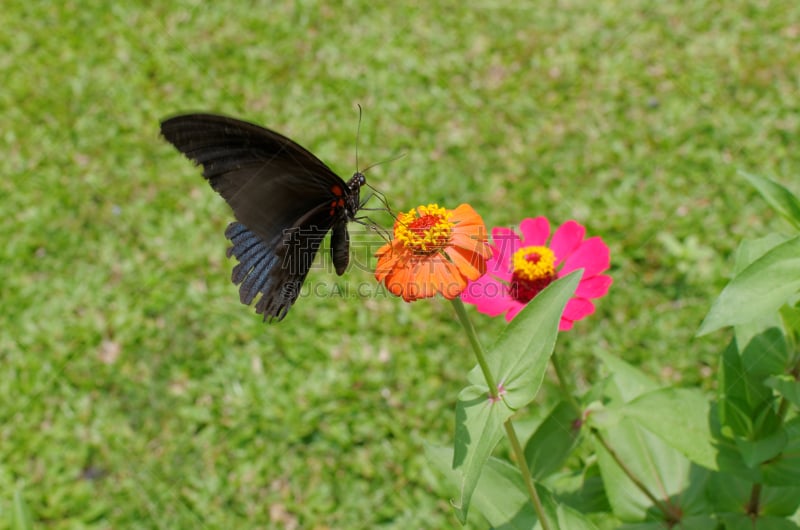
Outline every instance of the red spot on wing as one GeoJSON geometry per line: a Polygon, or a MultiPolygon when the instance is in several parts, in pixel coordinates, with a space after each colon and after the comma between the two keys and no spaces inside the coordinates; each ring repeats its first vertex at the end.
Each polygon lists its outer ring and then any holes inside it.
{"type": "Polygon", "coordinates": [[[344,208],[345,204],[344,198],[340,198],[331,202],[330,207],[329,215],[333,218],[338,210],[344,208]]]}

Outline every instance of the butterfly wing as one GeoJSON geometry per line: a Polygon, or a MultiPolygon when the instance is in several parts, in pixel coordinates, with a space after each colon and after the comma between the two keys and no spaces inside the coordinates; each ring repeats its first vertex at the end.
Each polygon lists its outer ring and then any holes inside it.
{"type": "Polygon", "coordinates": [[[260,236],[266,242],[270,242],[286,228],[293,226],[308,213],[330,200],[333,185],[345,190],[345,183],[326,165],[311,153],[290,139],[274,131],[233,118],[209,114],[191,114],[170,118],[162,123],[161,130],[165,138],[190,159],[203,167],[203,175],[230,205],[238,221],[260,236]]]}
{"type": "Polygon", "coordinates": [[[282,320],[299,295],[304,281],[316,253],[325,236],[326,230],[316,229],[291,229],[286,231],[285,240],[278,246],[268,246],[254,233],[239,222],[229,224],[225,234],[233,246],[228,249],[228,257],[235,256],[239,262],[234,268],[232,274],[233,283],[240,286],[240,301],[247,306],[261,293],[261,297],[256,304],[256,312],[272,319],[282,320]]]}
{"type": "Polygon", "coordinates": [[[233,223],[225,233],[234,245],[228,252],[239,260],[232,274],[233,283],[240,284],[240,300],[249,305],[260,291],[263,295],[256,305],[257,312],[281,320],[296,299],[315,255],[326,233],[340,218],[341,213],[330,206],[335,197],[334,188],[340,193],[347,189],[344,181],[314,155],[290,139],[276,132],[233,118],[209,114],[190,114],[171,118],[162,122],[161,131],[165,138],[190,159],[203,167],[203,175],[231,207],[239,223],[233,223]]]}

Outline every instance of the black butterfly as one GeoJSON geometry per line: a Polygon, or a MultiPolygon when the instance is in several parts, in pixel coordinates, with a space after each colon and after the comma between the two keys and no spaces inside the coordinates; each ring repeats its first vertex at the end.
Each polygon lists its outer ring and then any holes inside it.
{"type": "Polygon", "coordinates": [[[161,123],[161,134],[181,152],[203,168],[203,175],[231,207],[237,220],[226,228],[225,236],[234,244],[227,252],[240,262],[233,268],[232,281],[239,286],[241,303],[248,305],[261,293],[261,297],[256,304],[256,312],[267,318],[282,320],[296,300],[314,258],[327,232],[332,229],[331,256],[338,276],[344,273],[349,261],[349,236],[346,225],[363,205],[360,201],[360,188],[366,184],[365,176],[358,171],[346,183],[313,154],[285,136],[265,128],[229,117],[209,114],[188,114],[167,119],[161,123]]]}

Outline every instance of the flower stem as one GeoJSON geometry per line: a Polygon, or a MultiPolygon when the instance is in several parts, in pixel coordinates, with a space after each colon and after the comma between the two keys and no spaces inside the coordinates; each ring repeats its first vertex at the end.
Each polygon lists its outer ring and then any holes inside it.
{"type": "Polygon", "coordinates": [[[520,469],[527,490],[536,511],[542,530],[550,530],[549,524],[544,514],[544,509],[534,484],[532,476],[525,457],[523,449],[516,434],[513,424],[510,418],[504,422],[506,434],[510,442],[517,464],[520,469]]]}
{"type": "Polygon", "coordinates": [[[487,362],[485,352],[477,336],[477,334],[467,313],[463,303],[460,298],[456,297],[451,301],[460,322],[465,330],[489,389],[491,397],[496,400],[498,397],[498,387],[490,370],[487,362]]]}
{"type": "MultiPolygon", "coordinates": [[[[521,473],[541,526],[542,530],[551,530],[544,513],[544,509],[534,484],[533,478],[526,461],[523,449],[517,436],[510,418],[503,423],[517,464],[521,473]]],[[[493,400],[497,400],[499,396],[498,388],[493,375],[486,360],[486,354],[478,338],[473,325],[460,298],[454,298],[452,303],[460,322],[465,330],[489,389],[490,395],[493,400]]]]}

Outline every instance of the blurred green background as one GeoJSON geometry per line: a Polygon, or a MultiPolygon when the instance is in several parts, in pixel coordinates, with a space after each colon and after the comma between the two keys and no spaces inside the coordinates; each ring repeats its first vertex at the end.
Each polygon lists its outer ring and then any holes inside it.
{"type": "MultiPolygon", "coordinates": [[[[354,269],[341,278],[318,267],[308,278],[330,295],[301,298],[282,324],[268,326],[238,300],[222,231],[233,216],[192,165],[158,136],[159,120],[179,112],[204,110],[229,114],[282,131],[313,151],[347,179],[354,169],[358,103],[364,108],[358,147],[361,167],[404,153],[404,158],[370,169],[368,179],[400,210],[431,202],[474,205],[489,226],[515,225],[526,216],[547,215],[555,225],[574,218],[611,246],[614,286],[593,315],[562,336],[557,347],[582,388],[598,377],[593,351],[611,351],[666,382],[712,387],[717,353],[728,338],[722,333],[695,340],[693,334],[730,271],[730,254],[741,238],[761,236],[773,218],[735,171],[743,169],[778,179],[796,192],[800,155],[800,4],[791,0],[714,2],[578,1],[440,3],[435,5],[301,2],[54,2],[9,0],[0,13],[1,232],[0,281],[0,528],[11,528],[14,492],[24,499],[37,528],[387,528],[441,528],[458,526],[448,501],[455,493],[426,468],[422,442],[451,443],[455,398],[474,362],[448,304],[436,299],[410,305],[390,297],[345,295],[347,286],[374,286],[370,271],[354,269]]],[[[488,344],[505,323],[475,313],[475,324],[488,344]]],[[[551,402],[546,385],[539,405],[521,415],[534,422],[551,402]]],[[[469,527],[486,527],[475,513],[469,527]]]]}

